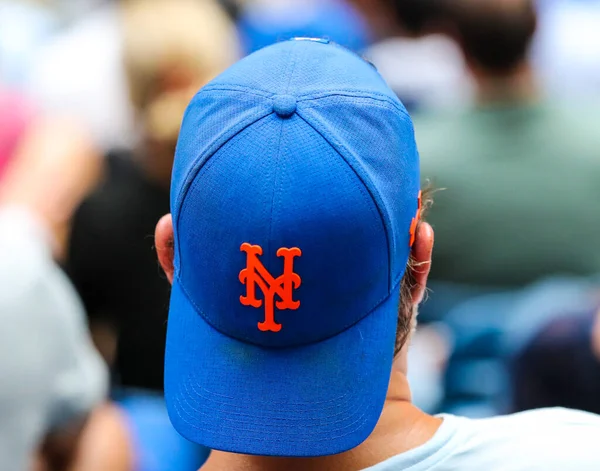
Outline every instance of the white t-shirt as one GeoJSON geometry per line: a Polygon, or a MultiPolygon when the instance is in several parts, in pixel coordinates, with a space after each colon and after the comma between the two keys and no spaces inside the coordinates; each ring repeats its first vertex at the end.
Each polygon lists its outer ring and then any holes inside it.
{"type": "Polygon", "coordinates": [[[508,416],[475,420],[442,414],[444,422],[431,440],[420,447],[392,458],[364,471],[567,471],[600,471],[600,416],[578,411],[557,408],[536,410],[508,416]]]}

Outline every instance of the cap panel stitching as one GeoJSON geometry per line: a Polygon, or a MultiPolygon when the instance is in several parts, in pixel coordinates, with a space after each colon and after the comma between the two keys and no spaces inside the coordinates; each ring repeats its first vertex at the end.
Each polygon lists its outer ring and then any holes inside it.
{"type": "MultiPolygon", "coordinates": [[[[271,198],[271,205],[269,219],[269,224],[267,245],[266,249],[268,254],[272,253],[271,241],[272,237],[274,207],[279,173],[279,164],[281,157],[281,151],[284,121],[281,120],[279,131],[279,137],[277,147],[277,151],[274,164],[273,188],[271,198]]],[[[297,61],[297,54],[294,54],[296,48],[290,48],[289,50],[287,59],[290,64],[285,93],[288,91],[297,61]]]]}
{"type": "MultiPolygon", "coordinates": [[[[273,113],[262,111],[254,113],[246,122],[242,122],[232,131],[224,136],[222,141],[215,141],[211,147],[204,153],[195,158],[196,161],[186,176],[184,184],[180,190],[175,205],[177,209],[176,219],[172,222],[177,236],[179,226],[178,226],[181,215],[182,209],[185,205],[186,197],[190,188],[198,175],[203,168],[210,168],[213,158],[219,151],[223,147],[247,128],[261,121],[273,113]]],[[[179,245],[177,242],[177,237],[175,237],[175,249],[180,259],[179,245]]],[[[181,262],[176,269],[176,276],[181,270],[181,262]]]]}

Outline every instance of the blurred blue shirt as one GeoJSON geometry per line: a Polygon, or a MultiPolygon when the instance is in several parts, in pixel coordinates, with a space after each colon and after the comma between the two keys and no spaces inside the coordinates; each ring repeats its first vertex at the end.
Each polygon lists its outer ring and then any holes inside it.
{"type": "Polygon", "coordinates": [[[250,53],[279,41],[296,37],[320,37],[329,39],[354,51],[361,51],[369,44],[369,32],[365,21],[354,8],[344,0],[287,0],[278,2],[269,2],[259,1],[250,3],[241,13],[238,23],[241,38],[246,53],[250,53]]]}

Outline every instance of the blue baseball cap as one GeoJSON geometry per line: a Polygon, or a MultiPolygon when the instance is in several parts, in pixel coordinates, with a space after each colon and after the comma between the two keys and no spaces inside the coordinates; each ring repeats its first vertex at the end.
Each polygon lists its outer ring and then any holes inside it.
{"type": "Polygon", "coordinates": [[[173,169],[171,199],[174,231],[175,267],[167,334],[165,388],[167,408],[173,425],[185,438],[213,449],[255,455],[308,457],[336,454],[356,447],[370,435],[380,416],[388,387],[394,352],[401,279],[405,271],[418,214],[419,165],[412,123],[405,109],[372,65],[348,50],[323,40],[296,39],[267,47],[241,60],[206,86],[192,100],[184,116],[173,169]]]}

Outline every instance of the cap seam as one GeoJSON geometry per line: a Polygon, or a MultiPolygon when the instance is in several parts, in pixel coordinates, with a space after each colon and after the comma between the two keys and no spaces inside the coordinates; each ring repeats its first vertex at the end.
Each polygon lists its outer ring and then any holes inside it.
{"type": "Polygon", "coordinates": [[[225,145],[248,127],[268,116],[272,114],[272,110],[263,109],[256,112],[245,121],[240,122],[237,126],[230,128],[228,133],[223,136],[221,141],[215,141],[206,151],[195,158],[196,162],[192,167],[186,176],[185,181],[175,201],[175,205],[180,208],[183,204],[186,194],[201,168],[225,145]]]}
{"type": "MultiPolygon", "coordinates": [[[[195,413],[199,413],[202,415],[208,415],[208,414],[195,407],[186,400],[189,395],[189,388],[197,395],[197,392],[193,386],[188,387],[189,377],[181,383],[185,389],[185,394],[180,394],[179,405],[189,410],[187,412],[189,415],[190,409],[195,413]],[[186,398],[183,400],[180,398],[186,398]]],[[[364,418],[367,412],[372,406],[371,404],[363,402],[360,406],[365,407],[361,410],[350,413],[351,419],[360,414],[359,418],[340,428],[334,429],[329,432],[334,433],[339,433],[357,424],[360,420],[364,418]]],[[[227,418],[226,421],[231,422],[240,422],[240,419],[231,418],[227,418]]],[[[193,428],[200,429],[202,428],[188,422],[193,428]]],[[[235,427],[232,425],[227,425],[226,428],[230,428],[235,427]]],[[[286,418],[282,418],[278,420],[286,421],[286,418]]],[[[260,419],[260,417],[252,417],[255,419],[260,419]]],[[[244,429],[247,431],[252,431],[252,429],[244,429]]],[[[329,418],[334,417],[336,415],[328,417],[329,418]]],[[[348,434],[353,433],[351,430],[348,434]]],[[[220,405],[225,406],[225,403],[220,405]]],[[[354,429],[355,432],[358,429],[354,429]]],[[[306,441],[312,441],[311,439],[306,441]]],[[[270,437],[268,440],[271,441],[270,437]]],[[[342,421],[338,421],[337,423],[342,421]]],[[[345,434],[341,436],[347,435],[345,434]]]]}
{"type": "Polygon", "coordinates": [[[329,98],[334,99],[336,98],[353,100],[355,102],[359,100],[367,102],[372,106],[389,110],[395,112],[399,112],[402,118],[410,121],[410,117],[407,112],[404,111],[393,104],[393,102],[386,100],[380,100],[366,95],[360,96],[361,95],[338,94],[328,94],[316,99],[304,100],[300,102],[305,109],[312,109],[316,108],[324,103],[326,103],[329,98]]]}
{"type": "MultiPolygon", "coordinates": [[[[216,153],[224,146],[246,129],[254,124],[271,115],[273,111],[260,110],[260,112],[255,112],[246,122],[240,122],[238,127],[231,128],[229,133],[224,136],[221,142],[217,141],[203,154],[196,157],[196,161],[189,171],[185,178],[185,182],[179,192],[173,205],[178,208],[173,224],[177,234],[179,231],[179,223],[181,216],[182,209],[185,203],[188,192],[193,183],[202,169],[209,164],[216,153]]],[[[175,247],[179,260],[181,259],[179,249],[179,245],[176,241],[175,247]]],[[[181,262],[176,268],[176,275],[181,271],[181,262]]],[[[178,237],[174,238],[177,242],[178,237]]]]}
{"type": "MultiPolygon", "coordinates": [[[[275,210],[274,208],[277,190],[278,179],[280,172],[279,163],[281,159],[281,153],[283,130],[283,120],[281,120],[279,131],[279,136],[274,166],[273,188],[271,196],[271,205],[269,219],[269,227],[268,232],[269,236],[267,242],[267,253],[271,254],[271,244],[273,228],[273,217],[275,210]]],[[[290,48],[288,55],[288,59],[290,62],[290,67],[286,87],[284,93],[287,93],[289,89],[294,71],[297,63],[297,54],[293,54],[295,48],[290,48]]]]}
{"type": "Polygon", "coordinates": [[[274,164],[273,188],[271,196],[271,203],[269,219],[269,228],[268,232],[269,236],[267,242],[267,246],[266,250],[269,255],[271,252],[271,245],[273,226],[273,219],[275,200],[275,196],[277,191],[277,187],[278,179],[280,172],[279,166],[279,162],[281,158],[281,152],[283,129],[283,120],[279,127],[279,135],[277,147],[277,151],[275,160],[274,164]]]}
{"type": "Polygon", "coordinates": [[[406,117],[410,117],[403,105],[385,94],[377,92],[369,92],[367,93],[349,89],[335,89],[320,93],[299,95],[296,100],[303,103],[309,101],[317,101],[331,97],[340,96],[338,97],[358,98],[362,98],[374,101],[382,102],[390,105],[406,117]]]}
{"type": "MultiPolygon", "coordinates": [[[[257,417],[245,412],[243,407],[232,402],[225,402],[220,400],[207,389],[199,385],[196,387],[190,383],[190,389],[194,394],[202,399],[204,403],[213,403],[220,407],[214,407],[212,411],[219,412],[226,412],[221,407],[228,409],[228,413],[232,416],[234,421],[240,420],[234,417],[249,417],[254,419],[257,417]]],[[[276,409],[283,403],[271,403],[276,407],[270,410],[265,410],[264,404],[260,404],[262,412],[266,415],[271,415],[270,419],[278,421],[287,421],[291,422],[301,420],[311,420],[315,421],[321,419],[317,417],[286,417],[276,416],[276,409]]],[[[339,411],[340,401],[350,402],[351,398],[346,395],[335,398],[329,401],[331,404],[325,409],[319,408],[320,411],[323,412],[329,409],[332,413],[326,418],[332,419],[344,414],[339,411]]],[[[308,409],[313,404],[309,402],[302,404],[308,409]]],[[[301,413],[306,414],[310,412],[309,410],[302,410],[301,413]]],[[[289,406],[292,405],[286,402],[285,405],[289,406]]]]}
{"type": "Polygon", "coordinates": [[[217,85],[213,86],[204,86],[204,88],[197,93],[199,94],[218,91],[243,92],[243,93],[256,96],[263,98],[270,98],[274,96],[274,93],[270,93],[266,91],[258,90],[240,85],[218,86],[217,85]]]}
{"type": "MultiPolygon", "coordinates": [[[[256,343],[256,341],[246,336],[241,335],[233,336],[220,329],[212,318],[212,315],[200,314],[203,312],[192,299],[182,282],[180,275],[180,270],[176,273],[176,277],[182,290],[188,300],[193,306],[197,314],[202,316],[203,319],[213,328],[224,335],[247,343],[265,348],[285,349],[286,348],[297,348],[305,345],[309,345],[324,341],[340,334],[364,319],[382,304],[386,300],[387,300],[400,281],[401,275],[392,280],[392,271],[390,243],[386,222],[377,202],[370,191],[369,187],[358,172],[326,137],[302,116],[298,113],[298,117],[304,121],[308,126],[324,138],[323,139],[347,165],[346,170],[356,176],[360,182],[357,186],[358,190],[367,198],[369,198],[376,208],[375,213],[379,215],[386,237],[386,244],[388,248],[388,292],[369,309],[357,319],[354,319],[346,324],[335,333],[313,342],[291,346],[267,346],[256,343]]],[[[271,213],[268,244],[270,244],[271,238],[271,229],[272,211],[271,213]]],[[[282,133],[280,133],[280,147],[282,133]]],[[[274,181],[274,194],[276,185],[274,181]]],[[[279,148],[277,156],[281,152],[279,148]]],[[[205,165],[210,165],[213,161],[205,165]]],[[[273,201],[271,206],[273,209],[273,201]]]]}
{"type": "MultiPolygon", "coordinates": [[[[372,405],[363,403],[361,409],[353,411],[348,414],[344,411],[333,416],[325,417],[329,425],[345,424],[341,427],[335,428],[328,433],[340,433],[347,429],[351,429],[347,433],[341,436],[353,433],[357,430],[352,428],[363,419],[372,405]],[[337,415],[344,415],[353,421],[345,425],[346,419],[338,420],[331,422],[329,421],[337,415]]],[[[222,418],[222,428],[240,430],[240,425],[246,425],[250,427],[242,430],[249,432],[254,432],[260,435],[260,432],[252,428],[253,425],[257,425],[256,421],[262,418],[255,415],[247,414],[243,414],[244,416],[254,420],[253,421],[236,418],[231,416],[239,415],[232,411],[220,409],[214,409],[215,412],[225,413],[222,418]]],[[[186,408],[188,413],[192,413],[211,417],[211,414],[196,407],[185,400],[180,399],[179,405],[186,408]]],[[[178,397],[183,398],[190,396],[190,392],[199,396],[193,386],[188,387],[188,383],[183,383],[185,391],[178,397]]],[[[317,427],[322,428],[322,423],[304,424],[306,436],[312,436],[307,431],[312,427],[317,427]]],[[[268,420],[273,421],[278,421],[289,424],[294,422],[288,418],[269,417],[268,420]]],[[[307,438],[303,439],[297,438],[296,441],[314,441],[314,439],[307,438]]],[[[318,431],[311,431],[313,436],[322,436],[318,431]]],[[[305,421],[308,419],[300,417],[294,420],[305,421]]],[[[271,437],[264,439],[267,441],[272,441],[271,437]]],[[[320,420],[315,418],[313,421],[317,422],[320,420]]],[[[320,418],[321,422],[324,419],[320,418]]],[[[296,424],[291,425],[296,427],[296,424]]]]}
{"type": "Polygon", "coordinates": [[[294,70],[295,72],[296,65],[298,61],[298,54],[296,54],[292,56],[292,51],[296,52],[293,50],[298,48],[297,47],[297,43],[295,48],[290,48],[291,63],[291,67],[288,78],[285,90],[286,95],[289,91],[293,75],[294,70]]]}
{"type": "MultiPolygon", "coordinates": [[[[340,435],[330,437],[330,440],[337,440],[357,432],[366,421],[365,417],[372,406],[367,404],[367,408],[363,411],[359,418],[345,427],[346,428],[356,425],[356,428],[340,435]]],[[[202,431],[204,429],[196,424],[187,420],[190,413],[189,411],[181,410],[186,406],[179,401],[178,405],[180,410],[175,411],[181,420],[193,429],[202,431]],[[186,413],[186,418],[182,416],[181,412],[186,413]]],[[[246,432],[255,432],[255,429],[247,428],[240,428],[239,425],[223,425],[223,427],[235,430],[240,430],[246,432]]],[[[277,442],[283,442],[288,441],[288,439],[269,437],[260,441],[277,442]]],[[[305,439],[297,438],[296,441],[311,443],[315,442],[316,439],[305,439]]],[[[221,432],[213,431],[213,435],[218,435],[226,437],[230,437],[230,434],[221,432]]],[[[194,407],[188,407],[194,412],[199,412],[204,415],[207,414],[194,407]]],[[[333,431],[330,433],[341,433],[344,428],[333,431]]],[[[180,395],[181,398],[184,395],[180,395]]]]}
{"type": "Polygon", "coordinates": [[[359,165],[355,166],[348,159],[340,150],[341,149],[346,153],[350,155],[352,154],[346,146],[325,130],[318,129],[317,127],[302,115],[301,110],[297,110],[298,116],[320,135],[341,157],[354,172],[367,190],[381,218],[385,233],[388,250],[388,265],[389,269],[388,278],[388,289],[391,293],[394,282],[392,273],[394,266],[392,262],[393,246],[393,234],[390,234],[391,223],[389,217],[381,196],[368,177],[362,170],[359,165]]]}
{"type": "MultiPolygon", "coordinates": [[[[390,105],[407,117],[409,117],[408,113],[401,103],[386,95],[379,92],[369,92],[367,93],[356,90],[348,89],[332,89],[325,92],[310,94],[312,93],[301,94],[296,97],[297,103],[311,101],[316,101],[336,96],[354,98],[363,98],[386,103],[390,105]]],[[[263,98],[269,99],[278,95],[276,93],[259,90],[241,85],[219,86],[211,86],[209,85],[200,90],[196,96],[205,93],[220,91],[238,92],[263,98]]],[[[289,83],[286,89],[286,93],[289,93],[289,83]]]]}

